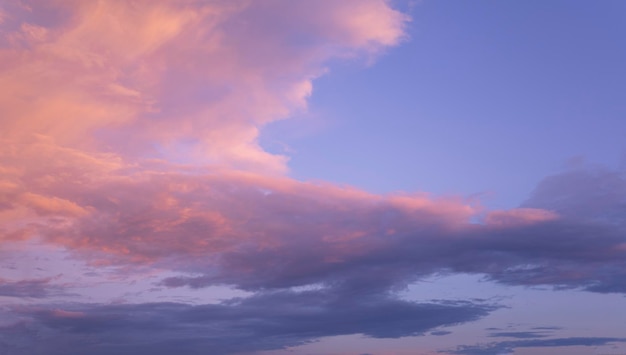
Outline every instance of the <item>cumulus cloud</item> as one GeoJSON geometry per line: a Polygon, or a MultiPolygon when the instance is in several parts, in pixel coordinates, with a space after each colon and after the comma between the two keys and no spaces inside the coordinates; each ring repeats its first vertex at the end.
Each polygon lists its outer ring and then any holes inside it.
{"type": "Polygon", "coordinates": [[[407,18],[383,0],[351,0],[335,2],[244,1],[97,1],[81,2],[70,0],[47,2],[33,0],[11,5],[13,23],[0,26],[0,105],[3,109],[0,125],[1,137],[20,140],[35,133],[49,136],[61,144],[119,152],[128,157],[149,156],[216,164],[268,172],[285,172],[286,157],[269,154],[257,145],[259,128],[269,122],[289,117],[293,112],[304,108],[312,87],[312,80],[324,73],[326,63],[329,59],[374,55],[402,39],[407,18]]]}

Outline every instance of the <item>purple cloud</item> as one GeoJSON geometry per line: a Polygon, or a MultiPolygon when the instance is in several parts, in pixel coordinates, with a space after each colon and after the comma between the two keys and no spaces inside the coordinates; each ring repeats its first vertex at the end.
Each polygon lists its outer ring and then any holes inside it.
{"type": "Polygon", "coordinates": [[[567,338],[541,339],[508,341],[470,346],[461,346],[452,351],[440,351],[443,353],[463,355],[489,355],[512,354],[516,348],[541,347],[547,347],[586,346],[599,346],[626,342],[626,338],[594,337],[571,337],[567,338]]]}
{"type": "Polygon", "coordinates": [[[57,285],[51,284],[52,279],[44,279],[26,280],[12,281],[0,279],[0,296],[22,298],[45,298],[50,296],[59,294],[63,288],[57,285]]]}
{"type": "Polygon", "coordinates": [[[304,344],[325,336],[360,334],[377,338],[393,338],[423,334],[430,329],[473,321],[498,308],[492,305],[459,301],[451,302],[415,303],[379,294],[367,296],[334,293],[322,291],[260,293],[247,298],[229,300],[220,304],[195,306],[173,303],[103,305],[78,304],[66,305],[64,309],[50,308],[23,308],[14,310],[22,321],[3,327],[0,333],[0,348],[17,355],[60,354],[170,354],[175,351],[190,354],[218,353],[222,354],[277,349],[304,344]]]}

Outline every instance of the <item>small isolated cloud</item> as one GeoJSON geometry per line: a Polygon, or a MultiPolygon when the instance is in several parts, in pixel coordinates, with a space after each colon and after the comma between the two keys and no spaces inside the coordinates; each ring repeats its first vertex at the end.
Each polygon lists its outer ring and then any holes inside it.
{"type": "Polygon", "coordinates": [[[450,334],[452,334],[453,333],[449,331],[437,330],[438,331],[433,331],[429,333],[430,335],[437,336],[442,336],[450,334]]]}
{"type": "Polygon", "coordinates": [[[489,337],[507,337],[524,339],[543,338],[548,336],[542,332],[530,331],[518,331],[516,332],[493,332],[489,334],[489,337]]]}
{"type": "Polygon", "coordinates": [[[541,326],[539,327],[533,327],[530,329],[534,330],[547,331],[551,331],[563,329],[562,327],[550,326],[541,326]]]}

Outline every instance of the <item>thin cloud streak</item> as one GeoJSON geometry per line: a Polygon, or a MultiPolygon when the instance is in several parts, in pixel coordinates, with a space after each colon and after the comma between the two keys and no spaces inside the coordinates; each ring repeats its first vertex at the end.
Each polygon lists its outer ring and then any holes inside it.
{"type": "Polygon", "coordinates": [[[569,338],[539,339],[526,340],[508,341],[469,346],[461,346],[451,352],[445,351],[440,351],[443,353],[463,355],[488,355],[513,354],[516,348],[543,347],[548,347],[585,346],[589,347],[596,346],[600,346],[626,342],[626,338],[594,337],[571,337],[569,338]]]}
{"type": "Polygon", "coordinates": [[[61,287],[51,284],[52,279],[43,279],[25,280],[13,281],[0,279],[0,297],[31,298],[45,298],[57,294],[59,294],[62,289],[61,287]]]}

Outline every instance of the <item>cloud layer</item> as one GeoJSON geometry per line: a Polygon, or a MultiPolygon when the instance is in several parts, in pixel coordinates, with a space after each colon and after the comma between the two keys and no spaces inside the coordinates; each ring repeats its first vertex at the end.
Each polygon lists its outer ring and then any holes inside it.
{"type": "MultiPolygon", "coordinates": [[[[158,164],[153,167],[126,165],[68,150],[57,150],[54,155],[38,162],[41,171],[15,174],[6,189],[5,213],[15,224],[7,223],[5,238],[11,240],[38,237],[63,246],[102,265],[121,263],[153,266],[190,274],[164,280],[163,284],[172,287],[187,285],[196,288],[213,285],[228,285],[247,290],[260,290],[319,284],[385,290],[403,287],[417,278],[430,274],[451,272],[484,274],[498,282],[521,285],[547,285],[603,292],[625,292],[623,274],[626,252],[620,201],[612,192],[609,199],[593,196],[604,203],[600,210],[583,215],[573,214],[554,205],[551,210],[527,207],[556,199],[553,195],[566,193],[571,199],[566,208],[594,208],[585,195],[550,189],[552,183],[561,189],[572,179],[595,176],[599,185],[606,174],[620,176],[617,172],[574,171],[546,179],[522,209],[488,212],[458,199],[437,199],[422,195],[396,194],[381,196],[346,187],[309,183],[239,171],[207,168],[177,171],[175,166],[158,164]]],[[[586,178],[585,185],[597,183],[586,178]]],[[[38,161],[34,155],[28,162],[38,161]]]]}
{"type": "Polygon", "coordinates": [[[263,293],[244,299],[234,299],[221,304],[194,306],[177,303],[157,303],[112,305],[72,304],[63,309],[47,308],[22,308],[16,312],[21,322],[1,328],[0,349],[11,349],[12,354],[169,354],[175,351],[191,354],[219,353],[223,354],[276,349],[303,344],[324,336],[359,334],[380,338],[394,338],[421,334],[429,329],[475,320],[493,310],[493,306],[468,302],[428,303],[420,304],[381,296],[344,298],[325,291],[263,293]]]}

